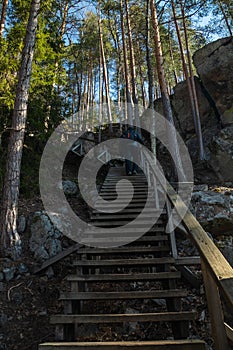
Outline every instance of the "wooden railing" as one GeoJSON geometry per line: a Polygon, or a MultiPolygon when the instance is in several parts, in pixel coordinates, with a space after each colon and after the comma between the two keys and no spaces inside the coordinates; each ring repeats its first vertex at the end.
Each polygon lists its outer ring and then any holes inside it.
{"type": "MultiPolygon", "coordinates": [[[[162,182],[161,179],[162,175],[159,170],[160,169],[152,167],[153,162],[149,155],[145,153],[143,154],[144,160],[144,169],[147,169],[147,176],[149,173],[150,181],[158,182],[165,192],[166,191],[168,200],[170,204],[167,204],[168,214],[172,215],[172,211],[175,210],[178,215],[182,214],[180,217],[182,221],[182,225],[187,235],[191,240],[199,251],[201,262],[202,272],[208,307],[212,329],[212,337],[214,341],[215,350],[229,350],[228,340],[233,342],[233,329],[229,325],[225,323],[220,295],[224,300],[229,308],[233,311],[233,269],[220,251],[190,211],[172,186],[166,181],[164,187],[164,177],[162,182]],[[153,176],[156,180],[152,180],[153,176]]],[[[177,256],[177,251],[174,252],[177,256]]],[[[172,229],[170,231],[174,233],[172,229]]]]}

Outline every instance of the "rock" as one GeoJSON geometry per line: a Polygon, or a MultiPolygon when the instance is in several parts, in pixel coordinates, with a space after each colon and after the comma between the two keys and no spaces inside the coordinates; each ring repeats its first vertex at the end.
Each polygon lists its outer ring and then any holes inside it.
{"type": "Polygon", "coordinates": [[[46,271],[46,276],[49,278],[47,279],[51,279],[54,275],[54,272],[52,267],[50,266],[46,271]]]}
{"type": "Polygon", "coordinates": [[[233,246],[229,246],[225,245],[221,248],[220,249],[222,252],[224,256],[228,261],[233,268],[233,246]]]}
{"type": "Polygon", "coordinates": [[[223,234],[228,235],[232,235],[233,229],[233,209],[232,211],[233,196],[228,194],[211,191],[201,191],[193,193],[191,203],[195,215],[202,225],[206,231],[207,231],[215,237],[223,234]]]}
{"type": "Polygon", "coordinates": [[[233,71],[231,67],[233,60],[233,37],[226,37],[228,38],[223,38],[208,44],[199,50],[195,52],[193,58],[194,64],[201,80],[216,106],[219,114],[222,117],[226,111],[230,110],[233,106],[233,97],[232,93],[233,89],[233,71]]]}
{"type": "Polygon", "coordinates": [[[193,191],[195,192],[204,191],[208,191],[208,185],[206,184],[202,184],[198,185],[194,185],[193,191]]]}
{"type": "Polygon", "coordinates": [[[28,272],[28,268],[24,263],[20,263],[18,267],[18,270],[20,274],[24,274],[28,272]]]}
{"type": "Polygon", "coordinates": [[[214,136],[208,147],[210,151],[210,158],[208,161],[209,165],[216,174],[219,180],[223,182],[233,182],[233,124],[221,130],[217,136],[214,136]]]}
{"type": "Polygon", "coordinates": [[[78,190],[77,186],[74,182],[69,180],[64,180],[66,181],[62,181],[63,189],[64,193],[67,195],[73,195],[77,194],[78,190]]]}
{"type": "Polygon", "coordinates": [[[1,312],[0,315],[0,327],[4,327],[7,323],[8,321],[8,317],[5,313],[1,312]]]}
{"type": "Polygon", "coordinates": [[[22,215],[20,215],[18,219],[17,229],[19,234],[20,234],[24,233],[26,229],[27,223],[26,217],[22,215]]]}
{"type": "Polygon", "coordinates": [[[4,280],[4,275],[1,271],[0,274],[0,282],[4,280]]]}
{"type": "Polygon", "coordinates": [[[12,267],[8,268],[4,268],[3,271],[5,278],[5,279],[7,282],[13,279],[16,271],[16,268],[15,267],[12,267]]]}
{"type": "Polygon", "coordinates": [[[36,212],[33,217],[31,221],[32,221],[30,229],[31,231],[31,237],[29,242],[30,250],[34,252],[36,260],[42,261],[56,255],[62,251],[61,238],[62,240],[62,233],[55,227],[54,227],[49,218],[44,212],[36,212]]]}
{"type": "MultiPolygon", "coordinates": [[[[187,83],[188,82],[184,81],[177,84],[174,89],[174,93],[171,98],[171,102],[174,115],[175,123],[176,127],[183,137],[187,138],[188,134],[191,135],[195,133],[194,119],[192,113],[190,99],[188,91],[187,83]]],[[[195,83],[198,101],[200,117],[202,126],[208,127],[216,125],[216,117],[213,110],[203,92],[201,86],[197,77],[195,77],[195,83]]]]}

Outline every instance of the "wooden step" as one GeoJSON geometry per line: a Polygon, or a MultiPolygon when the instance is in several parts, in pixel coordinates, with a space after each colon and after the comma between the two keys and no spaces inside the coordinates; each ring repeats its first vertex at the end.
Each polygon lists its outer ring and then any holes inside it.
{"type": "Polygon", "coordinates": [[[181,272],[177,271],[173,271],[175,272],[168,272],[146,273],[140,273],[118,274],[101,274],[95,275],[97,274],[81,275],[71,275],[67,277],[67,280],[71,282],[84,282],[82,281],[89,282],[94,282],[111,281],[111,282],[115,281],[119,282],[120,281],[126,282],[127,281],[152,281],[156,280],[156,281],[172,279],[177,279],[181,278],[181,272]]]}
{"type": "MultiPolygon", "coordinates": [[[[125,228],[127,227],[125,227],[112,229],[111,232],[111,236],[115,235],[115,237],[119,237],[119,236],[123,235],[127,237],[133,236],[138,233],[140,234],[140,233],[144,234],[148,231],[144,231],[143,229],[146,224],[144,223],[140,228],[138,224],[136,227],[125,228]]],[[[103,232],[106,230],[101,230],[103,231],[102,233],[100,228],[94,229],[96,228],[91,225],[87,225],[91,228],[86,229],[85,233],[84,234],[85,236],[94,234],[94,235],[98,234],[102,236],[107,233],[103,232]]],[[[155,226],[151,228],[150,227],[150,232],[157,232],[162,233],[166,230],[165,229],[164,227],[159,227],[155,226]]],[[[147,224],[151,225],[154,223],[148,222],[147,223],[147,224]]],[[[148,228],[146,227],[145,227],[146,229],[148,228]]]]}
{"type": "MultiPolygon", "coordinates": [[[[125,207],[122,211],[118,211],[117,213],[118,215],[122,214],[135,213],[139,213],[143,210],[142,209],[137,207],[131,208],[127,207],[127,210],[125,207]]],[[[167,214],[165,210],[162,211],[160,208],[159,210],[153,207],[150,207],[146,209],[145,213],[147,214],[151,213],[152,214],[161,212],[161,215],[167,214]]],[[[98,213],[96,214],[102,214],[97,210],[93,209],[92,214],[98,213]]],[[[102,213],[106,215],[107,213],[102,213]]],[[[113,213],[108,213],[110,214],[112,214],[113,213]]]]}
{"type": "Polygon", "coordinates": [[[161,290],[147,291],[143,291],[109,292],[62,292],[60,295],[60,300],[122,300],[122,299],[126,300],[137,299],[153,299],[176,298],[187,297],[187,291],[179,289],[172,289],[170,290],[161,290]]]}
{"type": "Polygon", "coordinates": [[[153,258],[141,259],[143,258],[137,259],[123,259],[103,260],[78,260],[73,263],[76,266],[85,266],[92,267],[111,266],[144,266],[148,265],[152,266],[164,264],[174,264],[175,260],[174,258],[168,257],[163,257],[161,258],[153,258]]]}
{"type": "Polygon", "coordinates": [[[206,350],[205,342],[198,340],[162,340],[160,341],[135,341],[117,342],[119,341],[111,342],[84,342],[56,343],[58,342],[40,344],[38,350],[206,350]]]}
{"type": "Polygon", "coordinates": [[[98,247],[100,247],[100,243],[102,248],[107,247],[105,248],[112,247],[112,243],[116,247],[123,246],[123,245],[132,243],[135,244],[151,244],[157,242],[168,241],[168,236],[164,235],[158,235],[154,236],[154,235],[143,236],[135,240],[133,240],[133,236],[131,237],[132,241],[132,242],[128,242],[130,241],[130,237],[107,237],[109,236],[104,237],[100,236],[100,237],[95,236],[95,238],[93,237],[85,237],[80,240],[80,244],[87,245],[98,245],[98,247]]]}
{"type": "MultiPolygon", "coordinates": [[[[133,213],[123,214],[125,213],[120,214],[116,213],[118,214],[109,213],[111,214],[103,213],[99,212],[99,214],[94,214],[90,215],[91,220],[119,220],[127,220],[134,219],[140,214],[138,213],[133,213]]],[[[153,215],[149,212],[144,212],[146,213],[141,214],[140,218],[144,219],[145,218],[151,218],[152,216],[153,215]]],[[[156,222],[156,224],[163,224],[164,222],[163,220],[159,219],[156,222]]]]}
{"type": "MultiPolygon", "coordinates": [[[[123,210],[126,208],[141,208],[141,211],[144,207],[146,202],[145,201],[135,202],[135,203],[131,201],[131,202],[127,201],[125,202],[121,201],[116,203],[102,203],[104,204],[99,203],[95,203],[94,208],[98,209],[99,208],[107,209],[110,208],[115,210],[116,209],[123,210]]],[[[150,201],[148,204],[150,209],[153,209],[154,202],[150,201]]]]}
{"type": "Polygon", "coordinates": [[[195,320],[196,316],[196,312],[189,312],[186,311],[182,312],[173,312],[151,313],[127,314],[100,314],[94,315],[96,314],[86,315],[57,315],[51,316],[50,321],[51,324],[70,324],[93,323],[97,324],[102,323],[113,323],[136,322],[171,322],[188,321],[195,320]]]}
{"type": "MultiPolygon", "coordinates": [[[[119,204],[124,205],[128,204],[130,205],[134,204],[138,204],[140,203],[144,206],[147,201],[147,198],[124,198],[119,200],[118,201],[116,197],[111,200],[107,200],[107,202],[105,198],[103,198],[107,203],[102,204],[102,202],[101,200],[97,200],[95,203],[95,208],[100,207],[98,206],[103,206],[107,205],[109,208],[109,205],[114,208],[114,207],[116,204],[119,205],[119,204]],[[117,203],[115,203],[116,199],[117,201],[117,203]]],[[[151,200],[150,198],[149,203],[151,203],[151,207],[153,204],[153,199],[151,200]]]]}
{"type": "MultiPolygon", "coordinates": [[[[126,224],[126,222],[125,221],[117,220],[118,221],[112,220],[108,220],[102,221],[95,220],[91,221],[91,225],[93,225],[97,227],[102,226],[100,227],[113,226],[121,226],[126,224]]],[[[153,225],[155,222],[154,218],[141,219],[140,217],[135,223],[132,221],[130,221],[131,225],[136,227],[143,226],[150,224],[153,225]]],[[[153,232],[164,232],[164,227],[155,227],[153,232]]]]}
{"type": "Polygon", "coordinates": [[[80,248],[77,252],[77,254],[83,254],[100,255],[105,254],[109,255],[116,254],[129,254],[127,255],[134,254],[151,254],[159,252],[165,252],[170,251],[170,247],[168,246],[163,246],[143,247],[136,247],[130,246],[132,247],[118,248],[107,248],[103,249],[91,248],[80,248]]]}

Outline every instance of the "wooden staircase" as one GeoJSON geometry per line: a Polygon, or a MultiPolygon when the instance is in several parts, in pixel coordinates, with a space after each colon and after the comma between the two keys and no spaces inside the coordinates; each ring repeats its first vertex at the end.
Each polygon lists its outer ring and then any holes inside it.
{"type": "MultiPolygon", "coordinates": [[[[76,273],[67,277],[68,291],[61,292],[60,297],[64,304],[64,313],[52,316],[51,323],[56,327],[56,342],[39,344],[39,350],[52,350],[56,349],[65,350],[151,350],[159,349],[196,350],[203,350],[207,348],[203,340],[189,339],[189,324],[195,320],[195,312],[182,310],[182,298],[187,297],[187,291],[179,287],[180,272],[175,268],[175,260],[171,255],[170,240],[169,235],[165,233],[166,219],[166,213],[164,209],[157,223],[145,234],[137,240],[126,245],[114,248],[95,248],[84,246],[77,251],[77,258],[74,262],[76,273]],[[154,330],[154,340],[149,339],[146,341],[137,334],[133,334],[135,340],[125,341],[114,336],[112,340],[104,341],[101,326],[106,325],[113,327],[121,325],[121,334],[125,331],[127,325],[132,322],[140,327],[141,324],[153,324],[154,330]],[[98,329],[92,337],[95,341],[89,342],[84,334],[80,334],[80,326],[92,324],[98,329]],[[106,302],[104,309],[116,309],[116,305],[120,312],[109,313],[103,312],[98,304],[106,302]],[[134,301],[138,310],[134,313],[128,312],[134,301]],[[164,334],[158,331],[160,325],[164,323],[164,334]],[[155,300],[165,300],[160,307],[155,300]],[[146,301],[148,310],[144,311],[142,306],[146,301]]],[[[92,224],[99,227],[112,228],[124,225],[136,217],[144,207],[147,196],[147,185],[146,178],[142,175],[126,177],[123,172],[123,168],[117,169],[112,168],[105,180],[100,193],[103,198],[110,200],[116,198],[115,185],[121,178],[128,178],[134,186],[134,197],[126,209],[113,214],[102,213],[94,209],[91,216],[92,224]]],[[[135,230],[143,229],[143,225],[154,220],[149,209],[141,219],[135,230]]],[[[91,229],[86,232],[85,237],[87,244],[98,242],[100,238],[94,235],[91,229]]],[[[127,186],[124,191],[124,197],[123,202],[128,200],[127,186]]],[[[127,329],[125,335],[124,339],[127,339],[127,329]]],[[[126,236],[131,234],[126,231],[126,236]]]]}

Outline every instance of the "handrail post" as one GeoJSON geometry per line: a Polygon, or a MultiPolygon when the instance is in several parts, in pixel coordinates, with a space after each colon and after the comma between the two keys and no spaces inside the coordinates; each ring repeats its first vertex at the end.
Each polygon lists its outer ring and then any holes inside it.
{"type": "Polygon", "coordinates": [[[208,307],[211,322],[212,332],[212,336],[214,340],[214,350],[227,350],[229,349],[227,337],[224,322],[223,312],[218,288],[210,272],[203,259],[201,259],[201,264],[204,283],[205,288],[208,307]]]}
{"type": "Polygon", "coordinates": [[[168,228],[170,236],[171,245],[172,251],[172,255],[175,259],[176,258],[178,257],[178,253],[177,250],[175,234],[174,227],[171,216],[172,214],[171,206],[168,197],[166,200],[166,205],[168,217],[168,228]]]}

